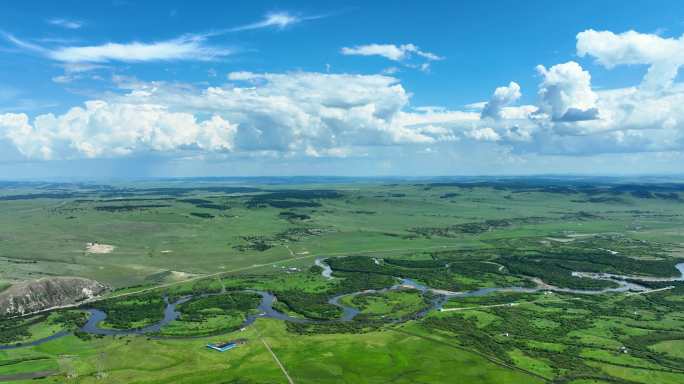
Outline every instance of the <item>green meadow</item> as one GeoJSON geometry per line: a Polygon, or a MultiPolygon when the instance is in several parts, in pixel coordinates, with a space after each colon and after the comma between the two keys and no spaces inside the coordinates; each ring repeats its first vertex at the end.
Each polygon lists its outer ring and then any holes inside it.
{"type": "Polygon", "coordinates": [[[23,383],[288,383],[335,383],[679,383],[684,382],[684,282],[646,282],[646,289],[667,289],[641,294],[614,292],[591,295],[552,289],[593,290],[617,287],[617,282],[572,276],[573,271],[667,278],[678,275],[675,264],[684,262],[684,188],[675,183],[636,184],[611,180],[542,180],[538,179],[386,182],[344,179],[328,183],[203,180],[119,182],[110,185],[29,183],[10,183],[0,187],[0,291],[21,281],[52,276],[81,276],[108,284],[107,299],[72,308],[18,319],[0,319],[2,345],[31,342],[64,330],[73,334],[38,345],[0,351],[0,380],[23,383]],[[188,298],[176,308],[180,315],[157,332],[144,335],[100,336],[78,331],[87,319],[85,308],[99,308],[109,315],[99,326],[110,329],[140,328],[161,321],[165,302],[188,298]],[[552,287],[534,292],[495,291],[477,296],[451,295],[436,309],[431,304],[445,292],[462,292],[484,288],[533,287],[552,287]],[[261,317],[257,290],[274,295],[273,309],[305,323],[261,317]],[[245,343],[224,353],[208,349],[206,344],[244,338],[245,343]],[[360,312],[352,321],[339,321],[343,310],[328,301],[333,297],[360,312]],[[401,278],[409,279],[434,290],[397,288],[401,278]],[[314,260],[323,258],[332,269],[332,279],[324,276],[314,260]],[[242,327],[249,316],[257,316],[255,323],[242,327]]]}

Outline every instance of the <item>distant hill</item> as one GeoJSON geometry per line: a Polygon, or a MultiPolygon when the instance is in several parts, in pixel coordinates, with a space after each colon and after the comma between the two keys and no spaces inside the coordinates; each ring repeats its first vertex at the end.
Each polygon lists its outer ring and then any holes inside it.
{"type": "Polygon", "coordinates": [[[48,277],[14,284],[0,293],[0,316],[11,316],[24,314],[60,306],[74,304],[102,293],[107,287],[97,281],[78,277],[48,277]]]}

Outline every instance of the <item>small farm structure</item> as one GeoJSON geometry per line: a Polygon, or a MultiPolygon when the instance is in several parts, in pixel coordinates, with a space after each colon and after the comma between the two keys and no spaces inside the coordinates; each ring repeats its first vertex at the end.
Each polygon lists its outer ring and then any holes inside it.
{"type": "Polygon", "coordinates": [[[247,340],[243,339],[238,339],[229,341],[224,342],[214,343],[207,344],[207,347],[214,350],[221,352],[224,352],[232,349],[240,345],[245,344],[247,340]]]}

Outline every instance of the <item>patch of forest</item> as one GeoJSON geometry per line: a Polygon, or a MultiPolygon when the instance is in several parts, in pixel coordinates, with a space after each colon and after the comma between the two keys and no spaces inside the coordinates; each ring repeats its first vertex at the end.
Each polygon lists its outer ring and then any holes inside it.
{"type": "Polygon", "coordinates": [[[22,200],[45,199],[67,199],[74,198],[83,197],[87,196],[87,194],[75,192],[61,192],[59,193],[40,193],[24,194],[10,195],[0,196],[0,201],[11,201],[22,200]]]}
{"type": "Polygon", "coordinates": [[[253,196],[244,203],[249,209],[269,206],[282,209],[297,208],[309,208],[322,206],[315,200],[324,199],[335,199],[340,198],[344,195],[334,190],[285,190],[266,193],[253,196]]]}
{"type": "Polygon", "coordinates": [[[20,318],[10,319],[0,319],[0,344],[9,344],[18,342],[31,336],[29,329],[30,326],[45,320],[45,315],[31,319],[24,319],[20,318]]]}
{"type": "Polygon", "coordinates": [[[252,250],[262,252],[275,246],[290,242],[297,242],[311,237],[320,236],[335,230],[331,228],[298,227],[296,228],[290,228],[284,231],[277,233],[272,236],[266,236],[256,235],[242,236],[241,239],[247,243],[233,246],[232,248],[241,252],[252,250]]]}
{"type": "Polygon", "coordinates": [[[680,194],[684,192],[684,183],[645,183],[641,184],[629,183],[606,182],[601,180],[566,180],[539,178],[529,178],[527,179],[519,179],[478,181],[440,182],[418,185],[430,188],[458,188],[468,190],[476,188],[491,188],[495,190],[517,193],[538,192],[570,195],[575,194],[582,194],[587,196],[587,202],[623,202],[622,198],[615,201],[614,197],[624,194],[641,199],[660,199],[678,201],[684,201],[680,194]]]}
{"type": "Polygon", "coordinates": [[[215,216],[211,214],[203,212],[191,212],[190,215],[196,217],[206,219],[211,219],[215,218],[215,216]]]}
{"type": "Polygon", "coordinates": [[[163,319],[164,309],[166,305],[164,298],[159,294],[155,292],[151,292],[124,299],[108,299],[97,303],[97,308],[107,313],[106,323],[110,326],[117,329],[125,329],[136,328],[155,323],[163,319]]]}
{"type": "MultiPolygon", "coordinates": [[[[290,310],[311,319],[318,319],[333,320],[338,318],[342,313],[340,308],[334,305],[328,303],[328,300],[335,296],[357,292],[370,289],[377,290],[391,287],[397,283],[396,279],[390,276],[376,274],[349,272],[335,272],[335,276],[338,278],[337,283],[334,287],[323,292],[311,293],[296,289],[278,290],[274,290],[274,294],[280,302],[284,303],[287,307],[290,310]]],[[[312,268],[308,273],[315,273],[319,270],[312,268]]]]}
{"type": "Polygon", "coordinates": [[[292,223],[309,220],[311,219],[311,216],[307,215],[308,214],[299,213],[291,211],[282,211],[278,214],[279,218],[284,219],[292,223]]]}
{"type": "Polygon", "coordinates": [[[182,199],[176,200],[179,202],[191,204],[198,208],[210,209],[217,210],[221,210],[221,211],[230,209],[230,206],[223,204],[219,204],[209,200],[197,198],[191,198],[187,199],[182,199]]]}
{"type": "MultiPolygon", "coordinates": [[[[684,302],[679,302],[677,308],[661,307],[661,300],[657,294],[653,302],[651,298],[635,297],[608,303],[602,296],[584,296],[579,300],[560,300],[536,301],[534,306],[499,307],[485,309],[493,319],[484,324],[478,323],[477,318],[463,312],[425,318],[421,323],[426,329],[454,335],[461,345],[509,364],[516,364],[510,353],[516,350],[522,351],[526,356],[543,361],[550,366],[555,377],[554,382],[565,383],[577,378],[590,377],[603,381],[627,384],[632,382],[609,376],[599,368],[587,363],[595,359],[582,357],[584,348],[605,350],[616,356],[627,353],[630,360],[641,359],[654,370],[668,372],[682,372],[684,360],[653,351],[648,347],[660,341],[681,340],[684,335],[680,330],[655,330],[647,326],[634,333],[625,332],[621,326],[607,327],[605,337],[619,342],[623,347],[608,348],[584,341],[577,335],[596,326],[595,321],[608,322],[618,318],[622,319],[641,320],[639,312],[655,313],[656,317],[650,324],[659,322],[659,316],[684,309],[684,302]],[[555,346],[559,350],[539,348],[539,345],[555,346]]],[[[487,305],[511,299],[496,300],[496,295],[470,299],[470,305],[487,305]]],[[[559,293],[559,298],[567,297],[559,293]]]]}
{"type": "Polygon", "coordinates": [[[408,230],[410,232],[427,238],[436,237],[459,237],[464,234],[479,234],[493,230],[507,228],[516,225],[541,224],[549,219],[542,217],[520,217],[522,218],[498,219],[491,219],[483,221],[457,224],[440,227],[415,227],[408,230]]]}
{"type": "Polygon", "coordinates": [[[326,260],[337,276],[338,272],[353,272],[365,274],[376,274],[380,275],[414,279],[423,282],[432,288],[456,291],[474,289],[478,288],[477,284],[466,284],[457,282],[457,277],[467,277],[478,280],[495,275],[502,275],[498,265],[476,261],[464,263],[449,263],[443,260],[408,260],[390,259],[376,260],[363,256],[334,257],[326,260]]]}
{"type": "Polygon", "coordinates": [[[97,206],[93,208],[98,211],[113,212],[127,212],[139,210],[145,210],[157,208],[161,208],[172,207],[168,204],[141,204],[139,205],[107,205],[97,206]]]}
{"type": "Polygon", "coordinates": [[[261,300],[261,296],[255,293],[243,292],[226,292],[226,293],[197,298],[191,300],[180,305],[178,309],[181,314],[181,321],[201,322],[218,315],[236,312],[246,313],[248,311],[257,307],[261,300]]]}
{"type": "Polygon", "coordinates": [[[275,294],[278,300],[283,303],[292,311],[311,319],[324,320],[332,320],[340,317],[342,313],[340,308],[332,304],[328,303],[329,295],[325,293],[311,293],[298,290],[286,290],[282,291],[276,291],[275,294]]]}

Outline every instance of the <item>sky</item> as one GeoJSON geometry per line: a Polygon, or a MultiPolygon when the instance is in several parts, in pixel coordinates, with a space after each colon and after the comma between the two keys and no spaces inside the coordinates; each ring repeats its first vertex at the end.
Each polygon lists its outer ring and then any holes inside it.
{"type": "Polygon", "coordinates": [[[678,1],[424,1],[420,2],[364,1],[241,1],[106,1],[4,2],[0,7],[0,178],[255,176],[312,175],[381,176],[577,174],[684,174],[684,85],[679,69],[684,63],[684,9],[678,1]]]}

